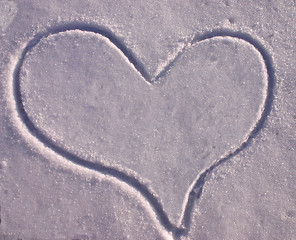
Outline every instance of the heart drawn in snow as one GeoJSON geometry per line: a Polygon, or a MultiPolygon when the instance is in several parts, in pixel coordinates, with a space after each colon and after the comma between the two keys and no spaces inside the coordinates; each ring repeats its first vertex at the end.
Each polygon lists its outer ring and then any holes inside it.
{"type": "Polygon", "coordinates": [[[223,160],[229,158],[243,148],[262,122],[268,98],[268,72],[267,61],[257,46],[241,34],[228,34],[223,32],[201,36],[187,44],[176,56],[157,76],[149,77],[140,63],[127,48],[108,31],[90,28],[75,27],[55,30],[36,37],[25,48],[14,73],[14,91],[19,115],[31,133],[54,151],[76,164],[114,176],[139,190],[155,210],[162,224],[170,231],[174,231],[182,226],[189,202],[189,194],[201,173],[208,173],[223,160]]]}

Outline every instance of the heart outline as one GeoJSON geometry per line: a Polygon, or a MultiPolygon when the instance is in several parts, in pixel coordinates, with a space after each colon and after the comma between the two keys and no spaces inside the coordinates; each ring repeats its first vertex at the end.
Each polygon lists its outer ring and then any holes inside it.
{"type": "Polygon", "coordinates": [[[105,28],[93,25],[80,23],[71,23],[49,29],[45,32],[36,34],[27,44],[23,50],[13,71],[13,94],[16,106],[17,114],[28,130],[34,137],[52,150],[57,154],[77,165],[99,172],[103,174],[112,176],[134,188],[147,200],[154,210],[161,224],[168,232],[172,232],[174,238],[187,234],[190,228],[190,221],[192,209],[196,200],[200,198],[206,178],[213,170],[246,148],[252,140],[262,128],[271,110],[273,99],[273,91],[275,83],[275,79],[273,65],[271,56],[262,44],[247,33],[235,32],[225,29],[220,29],[196,35],[189,43],[191,45],[209,39],[216,37],[231,37],[243,40],[254,46],[257,51],[261,54],[267,73],[267,91],[262,112],[256,123],[245,140],[235,149],[227,153],[222,157],[214,162],[206,169],[199,173],[188,190],[188,197],[183,201],[187,200],[181,219],[181,223],[178,227],[172,223],[168,217],[159,201],[144,183],[141,183],[138,179],[112,167],[107,167],[102,164],[89,162],[56,145],[51,139],[43,134],[33,123],[28,116],[25,110],[21,95],[20,82],[20,73],[23,62],[27,53],[39,43],[44,38],[50,35],[73,30],[77,30],[96,33],[110,40],[124,55],[146,81],[150,83],[155,83],[160,77],[164,76],[171,67],[175,61],[182,53],[186,47],[186,45],[172,61],[168,63],[158,75],[153,78],[148,74],[143,65],[123,43],[109,30],[105,28]]]}

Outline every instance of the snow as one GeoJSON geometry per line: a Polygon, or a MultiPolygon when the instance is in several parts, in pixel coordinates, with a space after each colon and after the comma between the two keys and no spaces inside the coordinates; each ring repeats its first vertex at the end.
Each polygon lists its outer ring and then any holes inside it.
{"type": "MultiPolygon", "coordinates": [[[[165,79],[160,78],[151,86],[144,80],[109,41],[99,36],[81,31],[74,30],[53,35],[44,39],[28,52],[21,67],[20,78],[20,85],[24,108],[32,122],[43,134],[51,139],[58,147],[90,161],[98,161],[104,165],[116,167],[120,166],[127,170],[131,170],[147,181],[162,201],[175,222],[181,217],[177,210],[182,204],[184,195],[197,173],[230,150],[236,149],[245,138],[261,116],[261,111],[266,95],[266,74],[262,62],[255,49],[241,40],[234,40],[230,37],[219,37],[196,44],[186,50],[171,67],[165,79]],[[159,182],[166,182],[166,186],[160,186],[159,182]],[[149,167],[157,165],[156,169],[149,167]]],[[[42,142],[46,141],[39,137],[42,142]]]]}
{"type": "Polygon", "coordinates": [[[226,1],[214,3],[206,1],[184,2],[98,1],[15,1],[1,1],[0,13],[1,40],[0,137],[0,202],[1,210],[0,236],[5,239],[21,238],[26,239],[168,239],[197,239],[293,239],[295,220],[295,158],[293,154],[295,142],[294,130],[295,94],[293,82],[295,58],[293,37],[294,32],[295,4],[288,1],[258,3],[226,1]],[[178,233],[178,226],[187,229],[178,233]]]}
{"type": "Polygon", "coordinates": [[[17,4],[11,1],[2,0],[0,6],[0,33],[1,35],[4,34],[7,29],[13,20],[18,10],[17,9],[17,4]]]}

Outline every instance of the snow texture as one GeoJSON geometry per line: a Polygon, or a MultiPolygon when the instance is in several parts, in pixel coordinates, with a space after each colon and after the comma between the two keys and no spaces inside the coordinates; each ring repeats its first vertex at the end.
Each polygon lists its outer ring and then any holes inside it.
{"type": "Polygon", "coordinates": [[[17,6],[15,2],[9,1],[4,0],[0,2],[0,36],[5,32],[13,20],[17,12],[17,6]]]}
{"type": "Polygon", "coordinates": [[[25,56],[20,75],[20,84],[24,108],[34,125],[53,141],[58,147],[94,162],[98,161],[104,165],[130,169],[150,183],[151,187],[160,198],[175,222],[180,216],[176,210],[181,208],[186,191],[198,173],[226,152],[236,148],[249,132],[260,116],[266,90],[266,77],[265,70],[255,49],[241,41],[228,38],[216,38],[194,45],[179,56],[165,79],[161,77],[156,84],[149,84],[136,73],[109,41],[88,33],[76,30],[50,36],[43,40],[25,56]]]}
{"type": "Polygon", "coordinates": [[[178,239],[293,239],[295,235],[295,154],[295,85],[293,80],[295,59],[294,36],[295,3],[291,1],[238,2],[234,1],[168,1],[115,1],[16,1],[0,1],[1,60],[0,117],[0,239],[7,239],[178,239]]]}

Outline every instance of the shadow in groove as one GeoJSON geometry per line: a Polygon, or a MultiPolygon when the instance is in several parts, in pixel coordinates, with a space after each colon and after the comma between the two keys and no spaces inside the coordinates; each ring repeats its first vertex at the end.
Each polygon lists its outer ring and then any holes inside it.
{"type": "MultiPolygon", "coordinates": [[[[268,75],[268,88],[267,97],[264,106],[264,110],[261,117],[248,137],[237,149],[215,162],[210,167],[200,174],[191,191],[187,200],[187,204],[182,219],[182,224],[178,227],[171,223],[161,204],[158,200],[149,190],[145,185],[135,178],[114,168],[105,166],[99,163],[94,163],[83,159],[60,147],[49,138],[42,133],[33,123],[28,116],[25,110],[21,95],[20,82],[20,72],[27,53],[39,43],[41,39],[50,35],[72,30],[78,30],[96,33],[108,38],[112,43],[118,47],[134,66],[148,82],[153,82],[151,77],[145,69],[143,65],[124,44],[121,40],[116,37],[112,32],[105,28],[93,25],[75,22],[56,27],[49,29],[45,32],[37,34],[27,45],[23,50],[13,74],[13,86],[14,96],[16,103],[17,111],[19,116],[31,134],[55,152],[73,163],[101,173],[115,177],[138,190],[154,209],[159,220],[166,230],[173,233],[174,238],[178,239],[183,235],[188,233],[190,226],[192,209],[196,200],[200,198],[206,178],[214,169],[237,154],[244,149],[257,134],[263,126],[265,121],[270,113],[273,100],[273,92],[275,81],[274,70],[272,60],[270,55],[263,45],[248,34],[239,32],[234,32],[224,29],[212,31],[204,34],[198,35],[193,39],[192,43],[198,42],[220,36],[231,37],[241,39],[253,45],[261,54],[264,60],[268,75]]],[[[161,73],[163,76],[169,67],[167,65],[161,73]]],[[[181,52],[176,58],[183,53],[181,52]]]]}

